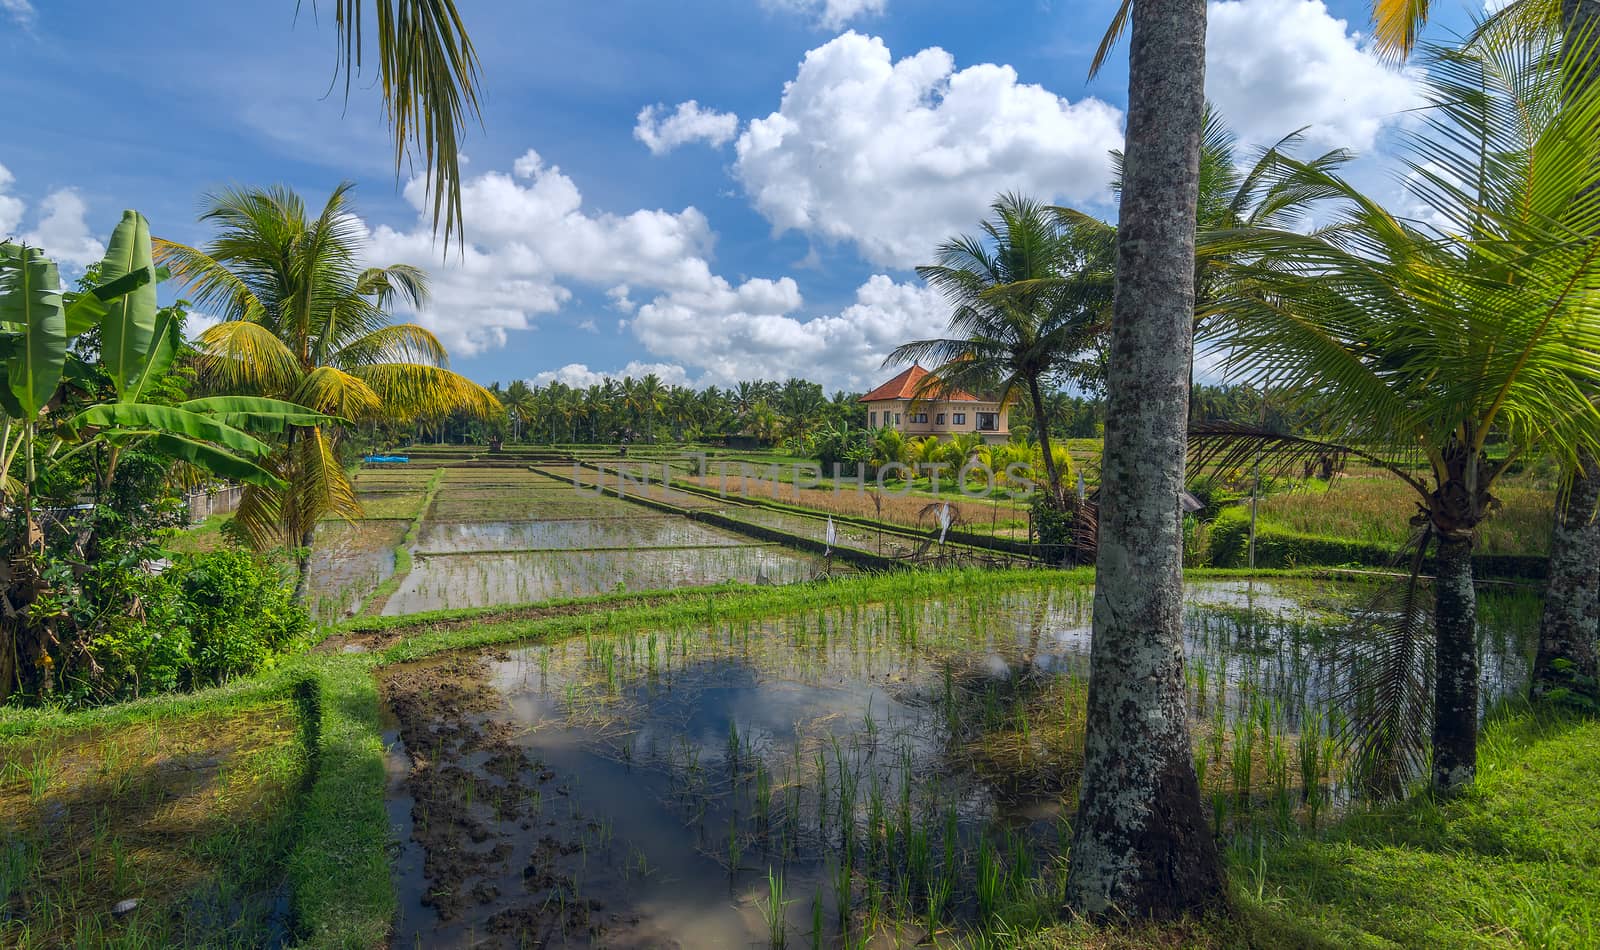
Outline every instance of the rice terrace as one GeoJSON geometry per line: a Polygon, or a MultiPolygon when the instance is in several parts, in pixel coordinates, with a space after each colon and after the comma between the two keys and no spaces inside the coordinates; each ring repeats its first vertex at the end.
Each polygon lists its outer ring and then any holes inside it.
{"type": "Polygon", "coordinates": [[[1515,0],[1451,10],[1395,0],[1145,0],[988,8],[895,0],[695,0],[685,4],[157,3],[177,16],[129,18],[73,1],[0,0],[0,43],[25,108],[0,156],[0,947],[531,948],[1600,948],[1600,2],[1515,0]]]}

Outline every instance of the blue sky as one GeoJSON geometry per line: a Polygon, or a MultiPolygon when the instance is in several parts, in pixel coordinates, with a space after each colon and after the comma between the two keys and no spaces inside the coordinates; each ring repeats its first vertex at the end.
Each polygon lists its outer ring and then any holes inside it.
{"type": "MultiPolygon", "coordinates": [[[[52,0],[0,0],[0,55],[12,104],[0,150],[0,231],[43,244],[71,267],[90,260],[124,207],[142,210],[162,236],[198,243],[208,236],[194,218],[202,193],[222,185],[289,184],[315,206],[340,179],[352,179],[375,263],[420,263],[433,274],[434,300],[416,318],[450,345],[456,368],[481,381],[525,378],[586,383],[603,373],[657,371],[670,381],[725,384],[737,378],[807,375],[831,387],[864,388],[881,376],[881,359],[898,342],[939,332],[943,308],[910,271],[940,239],[973,227],[996,192],[1009,188],[1113,215],[1103,173],[1106,149],[1119,146],[1127,68],[1119,57],[1092,83],[1086,65],[1114,6],[1110,1],[766,0],[663,3],[462,2],[483,66],[483,124],[465,137],[469,253],[444,260],[418,207],[420,183],[397,180],[369,69],[346,98],[333,87],[334,37],[328,3],[319,24],[308,0],[295,21],[295,0],[225,3],[173,0],[138,5],[52,0]]],[[[1229,0],[1211,5],[1208,92],[1245,139],[1262,142],[1309,123],[1309,148],[1355,147],[1368,157],[1357,174],[1397,202],[1401,198],[1383,161],[1416,101],[1415,76],[1378,61],[1365,46],[1366,5],[1315,0],[1229,0]]],[[[1472,7],[1436,9],[1434,36],[1465,27],[1472,7]]]]}

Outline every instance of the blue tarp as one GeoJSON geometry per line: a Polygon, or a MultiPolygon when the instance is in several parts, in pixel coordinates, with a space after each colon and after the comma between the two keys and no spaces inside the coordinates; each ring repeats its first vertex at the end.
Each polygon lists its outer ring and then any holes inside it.
{"type": "Polygon", "coordinates": [[[364,463],[409,463],[409,457],[396,455],[370,455],[363,458],[364,463]]]}

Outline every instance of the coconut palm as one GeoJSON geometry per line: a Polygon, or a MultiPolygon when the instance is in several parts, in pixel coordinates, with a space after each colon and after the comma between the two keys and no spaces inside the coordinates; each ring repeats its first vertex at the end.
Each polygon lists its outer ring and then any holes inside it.
{"type": "MultiPolygon", "coordinates": [[[[1182,629],[1182,545],[1178,498],[1184,482],[1185,425],[1194,302],[1194,244],[1203,110],[1205,0],[1126,0],[1117,22],[1132,24],[1126,150],[1128,155],[1116,243],[1116,286],[1106,384],[1108,408],[1100,496],[1097,574],[1083,771],[1066,888],[1068,901],[1081,913],[1171,917],[1219,906],[1225,898],[1220,859],[1201,810],[1185,710],[1182,629]]],[[[1097,65],[1121,27],[1115,25],[1097,57],[1097,65]]]]}
{"type": "Polygon", "coordinates": [[[537,412],[538,401],[533,390],[525,380],[518,379],[511,382],[500,397],[500,401],[514,421],[513,437],[514,441],[522,441],[526,436],[528,424],[534,419],[537,412]]]}
{"type": "MultiPolygon", "coordinates": [[[[1043,400],[1045,381],[1088,347],[1103,318],[1104,274],[1092,251],[1043,204],[1015,194],[1004,194],[994,202],[980,236],[956,237],[938,246],[936,264],[917,268],[917,272],[952,304],[948,337],[910,342],[893,351],[883,365],[929,361],[935,366],[919,385],[918,398],[937,398],[959,389],[992,393],[1004,403],[1025,394],[1036,419],[1046,419],[1043,400]]],[[[1050,454],[1048,428],[1041,425],[1037,434],[1044,451],[1050,493],[1058,499],[1062,488],[1050,454]]]]}
{"type": "MultiPolygon", "coordinates": [[[[387,307],[398,299],[418,306],[426,300],[426,276],[413,266],[364,267],[361,262],[361,226],[350,210],[348,182],[337,187],[314,219],[299,196],[285,188],[229,189],[209,194],[200,220],[216,226],[218,234],[202,249],[158,240],[156,257],[184,284],[197,306],[223,317],[197,339],[202,380],[226,390],[281,398],[351,422],[439,418],[461,410],[487,419],[497,416],[500,405],[486,390],[447,369],[447,351],[431,333],[418,325],[391,323],[387,307]]],[[[235,520],[255,544],[264,547],[280,543],[299,547],[302,587],[315,523],[326,515],[357,517],[361,508],[339,462],[337,447],[343,429],[327,426],[289,426],[269,465],[287,487],[247,486],[235,520]]]]}
{"type": "Polygon", "coordinates": [[[1478,666],[1471,553],[1476,527],[1491,513],[1497,481],[1521,458],[1551,454],[1570,467],[1600,450],[1600,411],[1591,401],[1600,377],[1600,169],[1600,88],[1585,85],[1561,64],[1553,38],[1502,34],[1461,50],[1429,51],[1429,122],[1411,141],[1408,186],[1417,205],[1428,209],[1428,224],[1398,218],[1333,174],[1324,177],[1340,193],[1342,225],[1334,238],[1263,229],[1241,231],[1234,241],[1247,258],[1275,260],[1278,266],[1242,265],[1249,272],[1226,304],[1238,315],[1225,332],[1228,371],[1257,386],[1315,397],[1325,428],[1343,433],[1340,442],[1299,439],[1239,427],[1200,433],[1198,456],[1231,468],[1262,450],[1287,465],[1332,450],[1362,457],[1406,482],[1416,492],[1419,550],[1433,543],[1436,572],[1431,669],[1423,610],[1407,608],[1377,648],[1384,675],[1358,714],[1361,761],[1374,776],[1402,775],[1421,766],[1421,748],[1430,744],[1433,789],[1448,795],[1475,780],[1478,666]],[[1431,737],[1422,733],[1430,682],[1434,693],[1431,737]],[[1405,462],[1421,457],[1420,474],[1405,462]]]}
{"type": "MultiPolygon", "coordinates": [[[[1245,161],[1236,137],[1218,112],[1207,106],[1202,129],[1197,207],[1194,334],[1200,338],[1215,324],[1228,318],[1232,312],[1217,306],[1229,281],[1238,278],[1230,256],[1234,252],[1226,242],[1210,240],[1211,235],[1225,235],[1241,228],[1302,229],[1314,204],[1331,196],[1319,175],[1336,171],[1354,157],[1344,149],[1325,152],[1305,163],[1289,161],[1302,140],[1300,132],[1290,133],[1245,161]]],[[[1116,226],[1071,209],[1058,209],[1070,225],[1109,245],[1115,242],[1116,226]]],[[[1125,176],[1125,156],[1118,150],[1113,154],[1113,192],[1121,193],[1125,176]]],[[[1194,366],[1191,352],[1188,380],[1193,388],[1194,366]]]]}
{"type": "MultiPolygon", "coordinates": [[[[1550,565],[1536,659],[1530,683],[1535,696],[1569,688],[1587,679],[1590,692],[1599,673],[1594,645],[1600,634],[1600,575],[1592,567],[1600,552],[1600,525],[1590,499],[1600,498],[1600,461],[1585,457],[1566,474],[1553,527],[1550,565]]],[[[1600,43],[1600,0],[1515,0],[1488,18],[1477,31],[1480,37],[1506,30],[1528,34],[1559,30],[1566,32],[1564,56],[1576,64],[1576,75],[1587,84],[1600,77],[1600,43]]],[[[1381,48],[1399,56],[1411,52],[1431,10],[1430,0],[1374,0],[1375,38],[1381,48]]]]}

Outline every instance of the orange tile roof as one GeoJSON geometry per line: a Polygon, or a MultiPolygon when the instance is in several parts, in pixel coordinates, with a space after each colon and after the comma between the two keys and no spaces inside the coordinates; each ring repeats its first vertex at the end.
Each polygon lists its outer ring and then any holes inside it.
{"type": "MultiPolygon", "coordinates": [[[[860,398],[860,402],[869,402],[895,400],[910,400],[916,398],[918,386],[930,372],[915,364],[914,365],[860,398]]],[[[977,397],[959,389],[939,397],[940,401],[979,401],[977,397]]],[[[934,398],[930,392],[929,399],[934,398]]]]}

